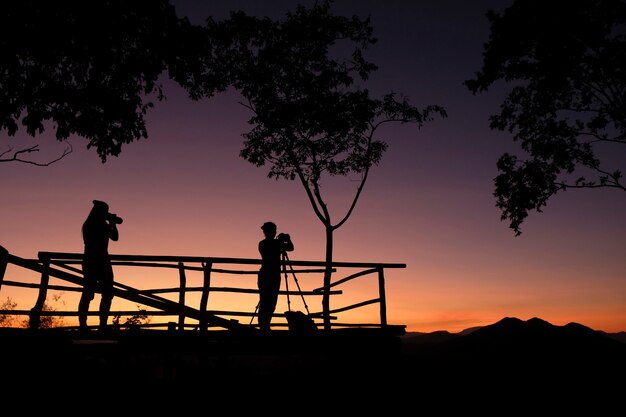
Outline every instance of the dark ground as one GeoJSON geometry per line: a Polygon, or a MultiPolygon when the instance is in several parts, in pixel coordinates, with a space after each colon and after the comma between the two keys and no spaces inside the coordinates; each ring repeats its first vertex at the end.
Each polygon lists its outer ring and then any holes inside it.
{"type": "Polygon", "coordinates": [[[599,415],[623,410],[626,390],[626,345],[580,328],[567,332],[537,323],[501,322],[463,337],[420,339],[358,331],[305,334],[299,335],[284,331],[275,331],[270,335],[234,334],[230,331],[209,332],[211,337],[198,332],[123,331],[106,338],[65,332],[0,329],[1,363],[1,387],[5,403],[16,400],[22,407],[40,405],[20,399],[24,394],[55,401],[59,400],[118,413],[120,408],[132,414],[148,411],[193,412],[218,405],[231,414],[246,411],[277,411],[305,414],[356,412],[404,412],[429,415],[462,412],[485,415],[564,415],[569,413],[599,415]]]}

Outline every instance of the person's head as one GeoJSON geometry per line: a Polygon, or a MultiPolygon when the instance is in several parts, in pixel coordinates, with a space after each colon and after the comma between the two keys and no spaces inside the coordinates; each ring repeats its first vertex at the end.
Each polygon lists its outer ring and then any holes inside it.
{"type": "Polygon", "coordinates": [[[107,216],[109,212],[109,207],[107,203],[103,201],[97,200],[93,200],[93,205],[89,215],[90,218],[99,219],[106,219],[107,216]]]}
{"type": "Polygon", "coordinates": [[[107,219],[109,208],[108,204],[102,201],[98,200],[93,200],[93,205],[85,221],[84,221],[82,229],[84,234],[86,228],[92,227],[103,222],[107,219]]]}
{"type": "Polygon", "coordinates": [[[92,221],[100,221],[104,220],[112,224],[117,225],[123,223],[123,219],[115,214],[109,212],[109,205],[103,201],[97,200],[93,200],[93,206],[89,214],[88,219],[92,221]]]}
{"type": "Polygon", "coordinates": [[[266,237],[271,238],[273,239],[276,235],[277,229],[276,225],[272,222],[265,222],[261,227],[266,237]]]}
{"type": "Polygon", "coordinates": [[[109,212],[109,207],[107,203],[103,201],[97,200],[93,200],[93,205],[92,210],[96,212],[105,214],[109,212]]]}

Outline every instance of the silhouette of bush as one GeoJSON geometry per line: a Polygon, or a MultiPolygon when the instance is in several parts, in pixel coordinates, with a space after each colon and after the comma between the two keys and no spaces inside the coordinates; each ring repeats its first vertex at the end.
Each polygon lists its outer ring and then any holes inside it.
{"type": "MultiPolygon", "coordinates": [[[[0,327],[7,328],[12,327],[29,328],[30,322],[30,318],[19,320],[18,316],[8,313],[0,314],[0,327]]],[[[39,328],[49,329],[50,328],[60,327],[65,325],[63,317],[59,316],[44,315],[40,317],[40,321],[39,328]]],[[[18,305],[11,297],[7,297],[6,301],[0,305],[0,310],[14,311],[18,305]]],[[[56,294],[50,297],[55,305],[60,303],[65,306],[65,301],[62,300],[62,294],[56,294]]],[[[52,312],[57,311],[57,308],[45,302],[42,310],[46,312],[52,312]]]]}
{"type": "Polygon", "coordinates": [[[147,311],[139,306],[137,306],[140,312],[140,313],[126,318],[122,324],[120,315],[115,315],[112,322],[114,330],[120,330],[124,327],[128,330],[135,330],[139,329],[143,325],[150,323],[150,319],[146,313],[144,312],[147,311]]]}
{"type": "MultiPolygon", "coordinates": [[[[0,327],[5,328],[11,327],[15,327],[14,325],[16,321],[17,317],[7,313],[3,313],[5,314],[0,314],[0,327]]],[[[11,297],[7,297],[6,301],[0,305],[0,310],[8,310],[12,311],[17,307],[17,303],[12,300],[11,297]]]]}

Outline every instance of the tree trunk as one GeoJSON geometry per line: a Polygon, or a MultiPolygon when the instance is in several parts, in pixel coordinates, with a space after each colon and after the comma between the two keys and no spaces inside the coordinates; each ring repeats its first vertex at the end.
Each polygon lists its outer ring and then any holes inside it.
{"type": "Polygon", "coordinates": [[[330,317],[330,306],[329,302],[330,292],[330,288],[333,264],[333,228],[327,225],[325,229],[326,233],[326,248],[324,280],[323,281],[324,289],[322,302],[324,330],[331,330],[330,317]]]}

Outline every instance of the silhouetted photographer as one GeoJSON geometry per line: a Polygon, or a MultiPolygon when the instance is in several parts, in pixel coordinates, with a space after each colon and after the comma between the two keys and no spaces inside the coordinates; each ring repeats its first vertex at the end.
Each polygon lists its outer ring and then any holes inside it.
{"type": "Polygon", "coordinates": [[[269,333],[272,316],[276,307],[281,281],[281,255],[289,251],[293,251],[294,247],[289,234],[281,233],[277,236],[277,226],[272,222],[266,222],[261,227],[266,238],[259,242],[258,248],[262,258],[262,264],[258,276],[259,301],[258,310],[258,316],[259,330],[269,333]]]}
{"type": "Polygon", "coordinates": [[[113,297],[113,291],[114,275],[108,251],[109,240],[117,241],[119,237],[117,225],[122,224],[123,219],[114,214],[109,212],[109,207],[107,203],[97,200],[93,200],[93,206],[82,227],[82,232],[84,244],[84,253],[82,267],[85,281],[82,295],[79,304],[79,324],[81,330],[87,330],[87,319],[90,303],[93,299],[96,291],[101,292],[101,300],[99,308],[99,320],[100,330],[106,330],[108,318],[113,297]]]}

